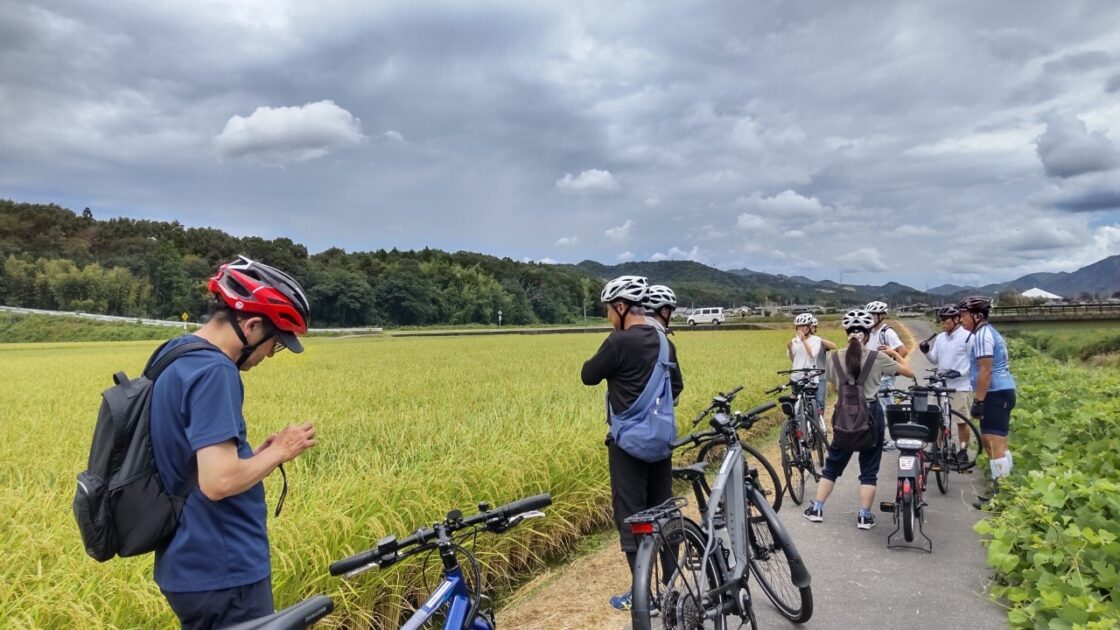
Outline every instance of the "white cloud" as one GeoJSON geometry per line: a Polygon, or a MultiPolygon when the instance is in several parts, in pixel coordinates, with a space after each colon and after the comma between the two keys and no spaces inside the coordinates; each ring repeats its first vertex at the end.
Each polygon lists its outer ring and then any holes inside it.
{"type": "Polygon", "coordinates": [[[362,139],[360,121],[349,112],[328,99],[296,107],[258,107],[248,118],[237,115],[230,118],[222,131],[215,139],[215,149],[222,157],[248,157],[272,163],[300,162],[323,157],[334,149],[358,144],[362,139]]]}
{"type": "Polygon", "coordinates": [[[753,231],[763,229],[766,225],[766,220],[756,214],[746,213],[741,213],[737,219],[737,229],[744,231],[753,231]]]}
{"type": "Polygon", "coordinates": [[[806,238],[807,234],[801,230],[790,230],[785,233],[786,238],[801,239],[806,238]]]}
{"type": "Polygon", "coordinates": [[[631,240],[631,231],[635,224],[632,220],[627,219],[623,225],[607,229],[604,233],[607,238],[614,243],[619,244],[625,244],[631,240]]]}
{"type": "Polygon", "coordinates": [[[382,135],[386,138],[392,141],[403,144],[406,142],[402,134],[394,130],[390,130],[383,133],[382,135]]]}
{"type": "Polygon", "coordinates": [[[616,191],[620,186],[609,170],[592,169],[583,171],[577,176],[573,177],[569,172],[564,177],[556,181],[556,188],[566,192],[577,192],[592,193],[616,191]]]}
{"type": "Polygon", "coordinates": [[[545,257],[536,261],[542,264],[558,264],[557,260],[549,257],[545,257]]]}
{"type": "Polygon", "coordinates": [[[937,231],[928,226],[922,225],[918,225],[904,224],[894,229],[893,233],[896,237],[903,238],[916,238],[931,237],[936,235],[937,231]]]}
{"type": "Polygon", "coordinates": [[[655,195],[651,195],[646,197],[643,201],[644,204],[649,207],[657,207],[660,203],[660,198],[655,195]]]}
{"type": "Polygon", "coordinates": [[[888,267],[881,259],[881,255],[877,249],[869,247],[860,249],[837,257],[835,261],[840,264],[840,269],[846,273],[853,272],[880,272],[887,271],[888,267]]]}
{"type": "Polygon", "coordinates": [[[687,260],[699,262],[704,262],[705,258],[701,253],[697,246],[693,246],[690,250],[686,251],[678,247],[674,246],[664,253],[658,251],[650,256],[650,261],[679,260],[687,260]]]}
{"type": "Polygon", "coordinates": [[[630,251],[626,251],[616,255],[616,260],[620,262],[627,262],[631,261],[635,259],[635,255],[630,251]]]}
{"type": "Polygon", "coordinates": [[[779,218],[816,218],[824,214],[825,207],[817,197],[806,197],[788,189],[778,194],[770,197],[764,197],[757,191],[748,197],[739,198],[738,203],[747,210],[759,214],[779,218]]]}
{"type": "Polygon", "coordinates": [[[563,247],[573,246],[577,244],[579,239],[574,236],[569,237],[562,237],[556,240],[555,245],[563,247]]]}
{"type": "Polygon", "coordinates": [[[1072,117],[1054,117],[1048,122],[1045,133],[1037,138],[1037,153],[1047,174],[1052,177],[1065,178],[1100,171],[1108,171],[1120,165],[1120,153],[1108,137],[1101,133],[1090,133],[1082,120],[1072,117]]]}

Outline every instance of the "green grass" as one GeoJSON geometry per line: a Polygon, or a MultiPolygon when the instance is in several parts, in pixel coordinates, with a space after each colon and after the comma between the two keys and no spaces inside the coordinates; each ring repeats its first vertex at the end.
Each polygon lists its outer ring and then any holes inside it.
{"type": "Polygon", "coordinates": [[[138,324],[105,322],[75,317],[42,315],[32,314],[28,315],[0,312],[0,343],[17,343],[91,341],[118,341],[167,339],[184,333],[181,328],[138,324]]]}
{"type": "Polygon", "coordinates": [[[1044,353],[1062,361],[1091,361],[1098,357],[1120,353],[1120,327],[1102,327],[1098,324],[1094,327],[1054,327],[1038,330],[1029,329],[1009,331],[1007,336],[1018,338],[1044,353]]]}
{"type": "MultiPolygon", "coordinates": [[[[285,606],[317,592],[332,595],[339,609],[327,626],[392,627],[406,603],[420,592],[420,562],[407,562],[385,572],[372,572],[349,584],[326,574],[328,563],[369,546],[386,534],[404,535],[458,507],[469,513],[480,500],[498,503],[548,490],[556,499],[547,516],[504,536],[480,535],[480,552],[489,584],[506,587],[580,546],[582,538],[610,523],[609,490],[605,451],[604,387],[584,387],[579,378],[580,365],[599,347],[603,334],[559,334],[501,337],[308,339],[305,354],[280,354],[244,376],[249,437],[254,444],[287,423],[314,420],[321,444],[287,466],[290,489],[283,516],[269,521],[276,605],[285,606]]],[[[0,626],[40,628],[167,627],[175,620],[151,578],[151,557],[116,559],[100,565],[85,555],[70,510],[76,475],[84,466],[101,393],[117,369],[136,374],[155,345],[154,341],[107,343],[0,344],[0,361],[7,375],[0,383],[0,438],[6,450],[0,461],[0,595],[0,626]]],[[[742,383],[741,409],[763,402],[763,390],[781,380],[772,372],[788,367],[784,347],[790,331],[728,331],[712,334],[680,334],[674,338],[687,385],[677,415],[690,419],[716,392],[742,383]]],[[[278,477],[266,481],[269,506],[275,505],[280,485],[278,477]]]]}

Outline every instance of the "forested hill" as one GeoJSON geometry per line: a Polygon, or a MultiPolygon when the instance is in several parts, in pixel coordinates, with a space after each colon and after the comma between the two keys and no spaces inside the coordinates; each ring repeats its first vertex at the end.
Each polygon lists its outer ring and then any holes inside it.
{"type": "Polygon", "coordinates": [[[0,305],[169,318],[186,311],[194,321],[203,315],[208,298],[206,282],[218,265],[241,254],[287,270],[304,284],[312,304],[312,326],[413,325],[444,323],[494,323],[499,309],[506,324],[565,323],[583,317],[585,304],[590,312],[600,289],[597,281],[583,274],[549,265],[520,262],[467,252],[449,253],[437,250],[348,253],[336,248],[309,256],[306,247],[285,238],[235,237],[212,228],[187,228],[178,223],[120,218],[99,221],[88,210],[78,214],[55,205],[24,204],[0,199],[0,305]]]}

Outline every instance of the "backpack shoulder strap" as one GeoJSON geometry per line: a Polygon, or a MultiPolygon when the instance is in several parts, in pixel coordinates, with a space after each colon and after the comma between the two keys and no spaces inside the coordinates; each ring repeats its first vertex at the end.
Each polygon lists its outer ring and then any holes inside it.
{"type": "Polygon", "coordinates": [[[869,353],[861,370],[858,380],[856,384],[862,386],[866,381],[869,376],[879,351],[873,350],[869,352],[869,353]]]}
{"type": "Polygon", "coordinates": [[[850,376],[846,374],[839,359],[839,353],[832,353],[833,366],[838,375],[837,381],[839,382],[842,378],[850,384],[854,384],[850,376]]]}
{"type": "Polygon", "coordinates": [[[167,367],[179,357],[190,352],[202,350],[220,351],[210,343],[203,341],[183,344],[176,347],[169,351],[146,369],[144,374],[149,380],[154,382],[167,367]]]}

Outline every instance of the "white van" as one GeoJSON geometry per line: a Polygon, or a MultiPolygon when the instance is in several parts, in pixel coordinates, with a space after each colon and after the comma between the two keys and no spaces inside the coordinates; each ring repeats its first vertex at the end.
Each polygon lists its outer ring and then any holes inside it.
{"type": "Polygon", "coordinates": [[[721,307],[715,307],[711,308],[704,308],[696,309],[689,313],[686,321],[691,326],[710,323],[716,325],[722,324],[725,320],[725,316],[721,307]]]}

